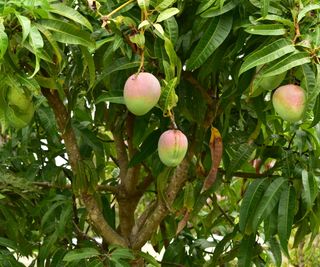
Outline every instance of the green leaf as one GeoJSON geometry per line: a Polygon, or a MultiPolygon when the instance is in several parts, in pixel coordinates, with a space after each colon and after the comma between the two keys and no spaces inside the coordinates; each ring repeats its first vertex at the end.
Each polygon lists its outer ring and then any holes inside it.
{"type": "Polygon", "coordinates": [[[309,54],[305,52],[297,52],[286,56],[280,60],[276,63],[274,63],[264,70],[263,77],[268,77],[280,74],[295,67],[308,63],[312,62],[311,61],[309,54]]]}
{"type": "Polygon", "coordinates": [[[278,211],[278,233],[281,246],[284,252],[286,253],[287,257],[289,256],[288,247],[288,242],[291,232],[294,217],[295,207],[295,190],[293,186],[289,185],[284,188],[281,194],[279,202],[278,211]]]}
{"type": "Polygon", "coordinates": [[[252,218],[251,226],[253,231],[255,232],[256,231],[259,224],[270,214],[274,207],[278,204],[279,198],[284,186],[287,182],[287,181],[288,180],[281,177],[276,179],[268,186],[268,187],[260,201],[257,208],[255,213],[252,218]]]}
{"type": "Polygon", "coordinates": [[[157,146],[159,138],[162,133],[163,132],[159,129],[154,131],[143,141],[143,142],[140,148],[140,151],[135,154],[130,161],[128,165],[129,169],[131,167],[133,167],[138,164],[145,160],[152,154],[157,150],[157,146]]]}
{"type": "Polygon", "coordinates": [[[237,150],[233,156],[232,154],[232,160],[230,164],[227,169],[226,174],[226,178],[228,179],[232,177],[233,173],[242,167],[242,165],[246,163],[256,148],[257,147],[253,144],[249,143],[242,143],[237,150]]]}
{"type": "Polygon", "coordinates": [[[278,240],[277,241],[276,237],[272,237],[269,241],[270,249],[271,252],[273,257],[272,257],[274,262],[277,267],[281,267],[282,262],[282,258],[280,246],[278,240]]]}
{"type": "Polygon", "coordinates": [[[88,50],[87,48],[83,47],[81,47],[81,50],[83,55],[84,63],[83,72],[83,76],[86,77],[85,75],[86,67],[88,68],[89,74],[89,89],[93,87],[95,81],[96,75],[95,62],[94,64],[93,56],[88,50]]]}
{"type": "Polygon", "coordinates": [[[10,248],[16,251],[20,250],[19,249],[16,243],[13,241],[9,239],[2,237],[0,237],[0,245],[6,247],[10,248]]]}
{"type": "Polygon", "coordinates": [[[91,38],[89,33],[86,32],[69,23],[57,20],[48,19],[46,20],[40,20],[39,23],[48,29],[52,31],[52,34],[55,40],[58,42],[69,44],[82,45],[88,47],[89,49],[93,49],[95,48],[95,44],[91,38]]]}
{"type": "Polygon", "coordinates": [[[260,200],[269,182],[267,178],[265,179],[259,179],[255,180],[251,183],[246,191],[240,207],[239,226],[239,228],[241,232],[245,232],[246,228],[248,224],[249,220],[251,220],[253,215],[260,200]]]}
{"type": "Polygon", "coordinates": [[[317,125],[320,120],[320,96],[319,94],[316,100],[316,102],[313,109],[314,118],[310,126],[311,127],[315,127],[313,126],[317,125]]]}
{"type": "Polygon", "coordinates": [[[150,264],[154,267],[161,267],[161,264],[159,263],[158,262],[155,258],[148,253],[145,253],[141,251],[140,251],[138,252],[137,252],[139,256],[141,256],[146,262],[150,264]]]}
{"type": "Polygon", "coordinates": [[[140,65],[140,61],[128,61],[128,59],[126,58],[120,58],[115,61],[114,61],[112,65],[108,66],[101,74],[96,80],[95,85],[94,87],[109,75],[112,73],[117,71],[130,69],[139,67],[140,65]]]}
{"type": "Polygon", "coordinates": [[[43,48],[44,44],[42,37],[39,31],[36,26],[31,26],[29,36],[30,41],[30,45],[35,49],[43,48]]]}
{"type": "Polygon", "coordinates": [[[305,114],[308,115],[314,108],[317,98],[320,93],[320,77],[319,70],[320,72],[320,67],[318,64],[317,67],[317,79],[315,74],[312,69],[312,68],[309,64],[305,64],[301,66],[301,69],[304,77],[303,82],[301,85],[306,90],[307,96],[306,106],[305,110],[305,114]]]}
{"type": "Polygon", "coordinates": [[[188,209],[186,210],[192,210],[195,202],[194,186],[191,182],[187,182],[185,185],[184,190],[184,207],[188,209]]]}
{"type": "Polygon", "coordinates": [[[268,13],[270,4],[270,0],[262,0],[261,3],[261,13],[262,17],[265,17],[268,13]]]}
{"type": "Polygon", "coordinates": [[[177,1],[175,0],[164,0],[160,1],[157,2],[161,2],[154,8],[159,11],[160,11],[165,9],[169,7],[174,3],[177,1]]]}
{"type": "Polygon", "coordinates": [[[133,260],[134,258],[133,254],[131,252],[128,248],[124,248],[118,247],[116,249],[112,251],[110,258],[113,259],[119,260],[122,259],[126,259],[133,260]]]}
{"type": "Polygon", "coordinates": [[[62,57],[60,49],[57,42],[54,38],[50,31],[45,27],[40,24],[35,24],[40,32],[46,37],[53,49],[55,53],[57,61],[60,65],[61,60],[62,62],[62,57]]]}
{"type": "Polygon", "coordinates": [[[22,39],[21,43],[23,43],[25,41],[28,36],[30,32],[31,26],[31,22],[29,18],[22,15],[16,14],[17,17],[22,28],[22,39]]]}
{"type": "Polygon", "coordinates": [[[248,236],[246,235],[244,236],[240,243],[240,248],[238,258],[238,266],[245,267],[250,267],[252,264],[252,258],[254,249],[255,239],[255,234],[253,234],[248,236]]]}
{"type": "Polygon", "coordinates": [[[221,8],[214,7],[216,6],[210,8],[201,14],[201,17],[206,18],[214,17],[219,16],[223,14],[228,12],[236,7],[239,3],[239,1],[237,0],[232,0],[229,2],[221,8]]]}
{"type": "Polygon", "coordinates": [[[294,29],[294,22],[290,20],[280,16],[276,15],[267,15],[267,16],[259,18],[257,21],[265,20],[270,21],[274,21],[280,23],[289,27],[292,29],[294,29]]]}
{"type": "Polygon", "coordinates": [[[244,62],[241,66],[239,73],[239,76],[246,71],[250,69],[259,65],[262,65],[273,61],[289,53],[291,53],[295,51],[295,49],[293,45],[289,40],[285,39],[280,39],[258,50],[253,52],[244,58],[244,62]]]}
{"type": "Polygon", "coordinates": [[[177,8],[172,7],[172,8],[165,9],[165,10],[160,13],[156,21],[158,23],[159,23],[179,13],[179,9],[177,8]]]}
{"type": "Polygon", "coordinates": [[[65,4],[62,4],[58,3],[56,4],[51,4],[50,7],[52,9],[48,10],[52,13],[55,13],[70,19],[77,23],[78,23],[84,26],[90,30],[91,31],[93,31],[93,29],[90,23],[87,19],[87,18],[83,16],[73,8],[69,7],[65,4]]]}
{"type": "Polygon", "coordinates": [[[138,4],[140,8],[140,9],[145,10],[147,10],[149,7],[149,0],[137,0],[138,4]]]}
{"type": "Polygon", "coordinates": [[[281,24],[261,24],[259,25],[253,25],[246,28],[245,31],[248,33],[258,35],[269,35],[273,36],[282,35],[286,34],[287,32],[286,28],[281,24]]]}
{"type": "Polygon", "coordinates": [[[161,108],[162,109],[164,114],[168,114],[166,113],[172,109],[172,108],[176,106],[178,101],[178,97],[175,92],[175,88],[177,85],[177,77],[174,78],[167,83],[166,83],[165,87],[162,89],[160,98],[158,103],[161,108]]]}
{"type": "Polygon", "coordinates": [[[8,37],[4,30],[3,31],[0,27],[0,58],[1,60],[6,52],[8,45],[9,41],[8,43],[8,37]]]}
{"type": "Polygon", "coordinates": [[[94,248],[87,247],[87,248],[76,249],[69,252],[64,256],[63,261],[69,262],[84,259],[86,259],[98,256],[100,255],[100,252],[98,251],[94,248]]]}
{"type": "Polygon", "coordinates": [[[177,42],[179,35],[179,27],[177,22],[175,18],[176,17],[172,17],[164,21],[165,31],[172,43],[175,44],[177,42]]]}
{"type": "Polygon", "coordinates": [[[108,102],[118,104],[125,104],[123,94],[123,90],[114,90],[110,91],[103,93],[97,97],[96,101],[95,99],[95,104],[97,104],[103,102],[108,102]]]}
{"type": "Polygon", "coordinates": [[[312,4],[305,6],[299,13],[297,18],[297,22],[301,21],[305,16],[307,13],[313,10],[320,9],[320,4],[312,4]]]}
{"type": "Polygon", "coordinates": [[[276,206],[272,211],[268,217],[264,219],[263,225],[265,237],[265,241],[267,241],[271,239],[277,232],[278,218],[278,207],[276,206]]]}
{"type": "Polygon", "coordinates": [[[131,42],[137,44],[138,47],[143,48],[145,43],[145,37],[143,33],[140,32],[136,34],[130,36],[129,38],[131,42]]]}
{"type": "Polygon", "coordinates": [[[221,17],[213,19],[211,21],[197,45],[191,54],[190,58],[187,61],[187,69],[190,70],[195,69],[201,66],[209,57],[223,42],[227,37],[231,29],[233,21],[232,16],[221,16],[221,17]]]}
{"type": "Polygon", "coordinates": [[[302,170],[302,178],[303,192],[302,196],[307,206],[308,210],[311,210],[315,199],[317,194],[317,187],[314,176],[311,172],[310,174],[307,170],[302,170]]]}
{"type": "Polygon", "coordinates": [[[217,266],[217,264],[221,254],[223,254],[225,250],[225,248],[230,241],[235,237],[238,232],[238,227],[235,227],[233,231],[233,232],[225,234],[223,238],[216,246],[213,253],[210,261],[208,264],[208,266],[217,266]]]}
{"type": "Polygon", "coordinates": [[[201,1],[198,6],[196,13],[196,15],[197,15],[205,11],[209,8],[214,4],[215,4],[216,0],[209,0],[207,1],[201,1]]]}

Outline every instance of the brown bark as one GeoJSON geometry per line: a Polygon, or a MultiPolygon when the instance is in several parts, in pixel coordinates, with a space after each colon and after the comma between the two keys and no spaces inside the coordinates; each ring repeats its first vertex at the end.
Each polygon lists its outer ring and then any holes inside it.
{"type": "Polygon", "coordinates": [[[161,222],[170,211],[172,205],[178,193],[187,179],[188,177],[188,170],[190,162],[189,158],[185,158],[183,162],[177,167],[166,189],[165,197],[166,199],[164,200],[159,197],[156,202],[151,204],[152,210],[147,209],[145,213],[141,215],[140,219],[137,222],[141,224],[139,225],[136,224],[132,233],[130,237],[131,245],[133,249],[139,249],[150,239],[152,234],[156,231],[159,226],[161,222]]]}
{"type": "MultiPolygon", "coordinates": [[[[57,91],[52,91],[45,89],[42,90],[43,95],[47,98],[49,104],[53,110],[55,115],[58,128],[61,133],[61,136],[64,141],[69,160],[70,165],[74,174],[76,174],[79,162],[81,162],[81,157],[77,143],[75,134],[70,124],[70,117],[65,106],[61,100],[59,96],[57,91]]],[[[86,192],[81,192],[80,196],[86,208],[91,222],[94,227],[108,244],[117,244],[125,247],[129,244],[120,235],[109,226],[104,217],[94,196],[86,192]]]]}

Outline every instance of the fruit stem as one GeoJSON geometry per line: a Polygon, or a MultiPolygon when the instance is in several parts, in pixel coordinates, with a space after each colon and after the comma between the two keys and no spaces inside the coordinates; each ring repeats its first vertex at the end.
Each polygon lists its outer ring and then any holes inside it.
{"type": "Polygon", "coordinates": [[[141,54],[141,60],[139,68],[136,75],[137,75],[142,71],[143,73],[144,69],[144,49],[142,49],[141,54]]]}
{"type": "MultiPolygon", "coordinates": [[[[137,75],[142,71],[144,71],[144,55],[145,51],[144,48],[144,44],[142,48],[141,46],[141,52],[140,57],[141,55],[141,60],[140,65],[138,70],[137,75]]],[[[141,9],[141,21],[143,21],[147,19],[148,15],[147,11],[145,9],[141,9]]],[[[143,36],[144,34],[144,29],[142,29],[141,28],[140,32],[143,36]]]]}
{"type": "Polygon", "coordinates": [[[172,113],[170,109],[169,111],[168,111],[171,123],[171,128],[175,129],[176,131],[178,129],[177,125],[176,125],[173,112],[172,113]]]}
{"type": "Polygon", "coordinates": [[[128,1],[121,5],[117,8],[112,11],[108,14],[104,16],[103,15],[103,19],[109,20],[107,19],[109,18],[116,13],[131,3],[135,1],[136,0],[128,0],[128,1]]]}

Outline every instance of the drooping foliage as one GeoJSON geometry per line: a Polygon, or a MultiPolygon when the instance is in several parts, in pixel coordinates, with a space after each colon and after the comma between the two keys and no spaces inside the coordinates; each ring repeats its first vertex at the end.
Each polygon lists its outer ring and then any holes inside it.
{"type": "Polygon", "coordinates": [[[127,0],[63,0],[0,0],[0,123],[1,127],[0,150],[0,266],[24,266],[18,261],[22,255],[33,259],[30,266],[160,266],[213,266],[225,264],[244,266],[282,266],[282,255],[294,262],[291,251],[296,248],[311,247],[314,240],[319,240],[320,211],[320,3],[310,0],[127,0]],[[161,96],[156,106],[143,116],[136,116],[129,112],[123,99],[123,87],[129,76],[145,71],[151,73],[161,82],[161,96]],[[274,89],[285,84],[297,84],[306,91],[306,103],[302,119],[294,123],[283,120],[274,110],[271,99],[274,89]],[[167,167],[160,160],[157,151],[159,136],[168,129],[178,129],[188,137],[188,150],[184,160],[176,167],[167,167]],[[164,251],[163,257],[156,259],[140,249],[147,243],[157,252],[164,251]]]}

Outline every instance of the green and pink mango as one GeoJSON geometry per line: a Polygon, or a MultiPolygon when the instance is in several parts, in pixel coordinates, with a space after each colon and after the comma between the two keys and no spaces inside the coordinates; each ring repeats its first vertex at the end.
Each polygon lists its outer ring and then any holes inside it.
{"type": "Polygon", "coordinates": [[[161,86],[157,78],[153,74],[146,72],[142,72],[140,73],[131,75],[127,80],[124,87],[124,101],[129,111],[136,115],[140,116],[145,114],[151,110],[157,103],[160,97],[161,93],[161,86]]]}
{"type": "Polygon", "coordinates": [[[288,84],[277,88],[272,97],[272,102],[275,110],[283,120],[290,122],[295,122],[299,121],[302,117],[305,109],[306,103],[306,94],[304,90],[300,86],[292,84],[288,84]]]}
{"type": "Polygon", "coordinates": [[[162,134],[159,139],[158,144],[158,152],[160,159],[166,166],[173,167],[179,165],[184,158],[186,154],[188,146],[188,141],[186,136],[179,130],[174,129],[172,130],[168,130],[163,133],[162,134]]]}

